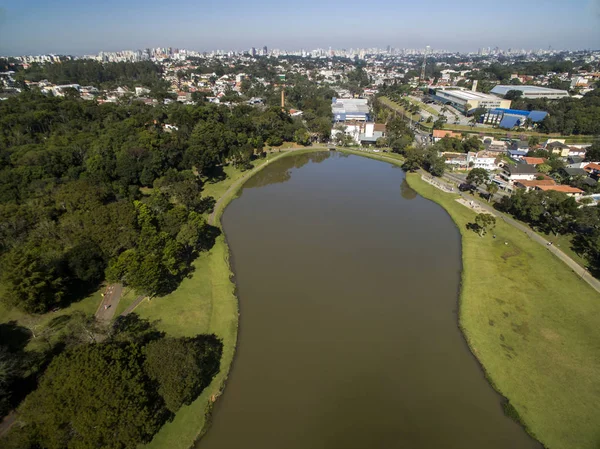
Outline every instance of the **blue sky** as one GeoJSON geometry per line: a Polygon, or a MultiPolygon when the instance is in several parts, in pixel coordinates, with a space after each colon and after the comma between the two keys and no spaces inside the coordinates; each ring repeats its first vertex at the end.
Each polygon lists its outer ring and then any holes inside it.
{"type": "Polygon", "coordinates": [[[79,54],[163,46],[200,50],[227,49],[241,50],[266,45],[270,48],[293,49],[371,47],[421,48],[427,45],[440,49],[467,51],[481,47],[522,48],[552,48],[563,49],[600,48],[600,0],[545,0],[514,2],[491,0],[428,0],[423,1],[387,0],[372,2],[353,0],[330,2],[323,0],[303,0],[299,3],[282,0],[235,0],[223,1],[201,0],[160,1],[152,0],[0,0],[0,55],[38,54],[42,53],[79,54]]]}

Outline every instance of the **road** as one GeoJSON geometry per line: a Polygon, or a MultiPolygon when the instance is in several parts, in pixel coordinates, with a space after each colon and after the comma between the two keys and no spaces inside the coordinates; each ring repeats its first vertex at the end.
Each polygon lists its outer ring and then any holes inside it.
{"type": "MultiPolygon", "coordinates": [[[[585,281],[600,294],[600,281],[592,276],[586,269],[581,266],[562,251],[538,234],[533,231],[527,226],[520,223],[509,216],[498,211],[489,204],[481,201],[477,198],[471,195],[464,193],[460,193],[464,198],[474,202],[479,206],[493,215],[498,217],[518,230],[518,231],[523,232],[531,239],[546,247],[548,251],[552,253],[571,268],[575,273],[585,281]]],[[[438,179],[438,182],[444,184],[449,187],[454,187],[454,183],[445,181],[438,179]]],[[[421,175],[428,176],[428,174],[422,172],[421,175]]]]}

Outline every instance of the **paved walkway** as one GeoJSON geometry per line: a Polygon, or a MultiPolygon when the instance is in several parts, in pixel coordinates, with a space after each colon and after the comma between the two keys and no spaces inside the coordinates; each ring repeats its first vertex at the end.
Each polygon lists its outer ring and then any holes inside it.
{"type": "Polygon", "coordinates": [[[123,290],[123,285],[119,283],[114,284],[109,284],[106,288],[100,305],[96,312],[95,316],[98,321],[110,322],[114,316],[118,305],[120,301],[123,290]]]}
{"type": "Polygon", "coordinates": [[[4,435],[15,423],[16,421],[16,413],[13,409],[13,411],[9,412],[9,414],[4,417],[0,423],[0,436],[4,435]]]}
{"type": "Polygon", "coordinates": [[[145,295],[139,295],[134,301],[128,308],[119,315],[121,316],[125,316],[129,314],[134,311],[137,306],[148,296],[145,295]]]}
{"type": "MultiPolygon", "coordinates": [[[[476,197],[463,193],[459,193],[463,198],[489,213],[498,217],[505,222],[514,227],[521,232],[523,232],[531,239],[546,247],[552,253],[567,265],[579,276],[600,294],[600,280],[595,278],[583,267],[550,242],[526,226],[513,219],[512,217],[496,210],[490,204],[479,201],[476,197]]],[[[435,181],[450,187],[454,185],[440,179],[435,181]]]]}

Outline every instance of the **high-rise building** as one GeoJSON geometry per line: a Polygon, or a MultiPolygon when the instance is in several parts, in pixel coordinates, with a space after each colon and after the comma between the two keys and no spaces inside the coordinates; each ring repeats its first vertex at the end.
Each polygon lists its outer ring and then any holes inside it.
{"type": "Polygon", "coordinates": [[[262,50],[262,54],[263,56],[267,56],[268,55],[268,51],[267,46],[264,46],[262,50]]]}
{"type": "Polygon", "coordinates": [[[255,47],[252,47],[251,50],[251,56],[255,57],[256,55],[256,51],[255,47]]]}

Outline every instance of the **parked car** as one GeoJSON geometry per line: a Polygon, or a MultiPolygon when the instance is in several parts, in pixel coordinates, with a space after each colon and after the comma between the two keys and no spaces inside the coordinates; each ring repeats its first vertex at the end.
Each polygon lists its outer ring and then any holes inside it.
{"type": "Polygon", "coordinates": [[[476,186],[472,185],[468,183],[463,183],[458,186],[459,190],[464,192],[465,191],[473,192],[477,190],[476,186]]]}

